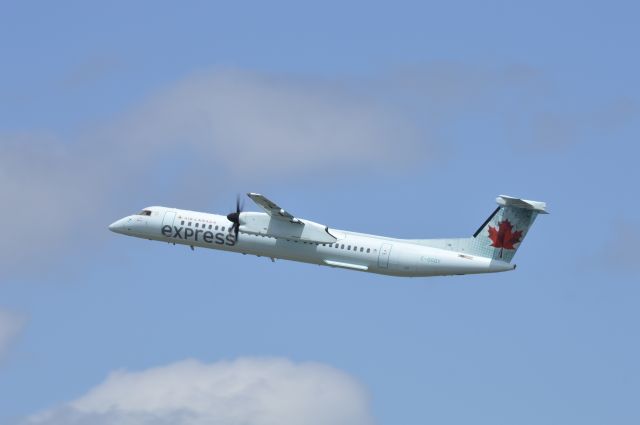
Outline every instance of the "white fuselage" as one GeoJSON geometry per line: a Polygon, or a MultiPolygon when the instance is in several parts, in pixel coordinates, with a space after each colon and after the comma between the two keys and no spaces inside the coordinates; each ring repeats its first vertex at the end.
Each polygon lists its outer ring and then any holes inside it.
{"type": "Polygon", "coordinates": [[[415,241],[364,234],[327,228],[327,232],[338,240],[334,243],[318,243],[242,232],[242,226],[237,241],[231,228],[232,224],[226,216],[164,207],[153,207],[146,209],[151,215],[133,215],[122,218],[108,227],[112,231],[135,237],[197,247],[216,249],[277,259],[281,259],[396,276],[432,276],[498,272],[512,270],[516,266],[502,261],[424,246],[415,241]]]}

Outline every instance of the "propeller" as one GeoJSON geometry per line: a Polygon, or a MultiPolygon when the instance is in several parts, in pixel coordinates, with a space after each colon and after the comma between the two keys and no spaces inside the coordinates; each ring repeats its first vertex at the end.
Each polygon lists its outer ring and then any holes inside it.
{"type": "Polygon", "coordinates": [[[239,223],[240,214],[243,210],[243,206],[241,203],[240,195],[237,195],[236,202],[236,208],[235,212],[230,213],[227,215],[227,219],[234,224],[229,230],[234,232],[237,241],[239,231],[240,221],[239,223]]]}

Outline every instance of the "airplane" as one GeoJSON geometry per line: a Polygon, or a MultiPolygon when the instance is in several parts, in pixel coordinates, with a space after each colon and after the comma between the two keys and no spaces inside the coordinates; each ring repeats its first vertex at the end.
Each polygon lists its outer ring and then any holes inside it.
{"type": "Polygon", "coordinates": [[[113,232],[135,237],[195,247],[209,248],[276,259],[282,259],[346,269],[395,276],[419,277],[488,273],[510,271],[517,267],[511,261],[538,214],[547,214],[545,203],[501,195],[496,198],[498,206],[472,236],[464,238],[440,239],[400,239],[335,229],[312,221],[296,217],[261,194],[247,193],[248,197],[265,212],[244,212],[238,196],[235,211],[226,216],[159,206],[148,207],[138,213],[119,219],[107,227],[113,232]]]}

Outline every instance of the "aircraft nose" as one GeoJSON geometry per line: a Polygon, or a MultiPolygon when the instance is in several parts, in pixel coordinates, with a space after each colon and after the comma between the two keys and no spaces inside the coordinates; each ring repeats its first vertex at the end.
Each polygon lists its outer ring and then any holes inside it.
{"type": "Polygon", "coordinates": [[[116,233],[123,233],[123,232],[125,228],[125,219],[120,219],[110,224],[108,227],[109,230],[116,233]]]}

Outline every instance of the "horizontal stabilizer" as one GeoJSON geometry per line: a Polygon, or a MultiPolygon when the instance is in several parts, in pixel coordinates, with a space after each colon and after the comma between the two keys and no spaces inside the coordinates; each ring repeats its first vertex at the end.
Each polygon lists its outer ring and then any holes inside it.
{"type": "Polygon", "coordinates": [[[497,203],[502,206],[507,206],[532,210],[536,211],[542,214],[549,214],[546,210],[546,203],[537,201],[526,200],[512,197],[504,195],[499,195],[496,199],[497,203]]]}

